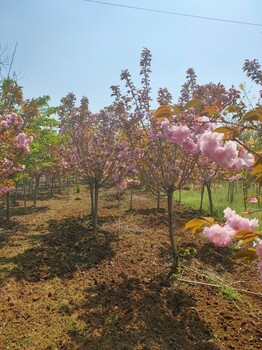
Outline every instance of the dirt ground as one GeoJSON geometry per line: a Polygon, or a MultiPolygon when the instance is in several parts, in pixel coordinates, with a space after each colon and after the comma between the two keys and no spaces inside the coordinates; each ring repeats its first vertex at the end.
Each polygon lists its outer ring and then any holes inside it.
{"type": "Polygon", "coordinates": [[[171,259],[167,223],[165,199],[161,200],[162,209],[156,210],[156,198],[142,190],[135,192],[132,212],[129,208],[129,194],[120,200],[116,199],[115,192],[101,190],[98,234],[93,237],[90,220],[88,192],[82,188],[79,194],[65,192],[52,199],[42,194],[35,208],[28,202],[28,214],[24,215],[22,203],[12,209],[13,215],[11,225],[0,224],[0,272],[1,276],[0,313],[0,349],[7,350],[61,350],[194,350],[257,350],[262,348],[262,286],[254,263],[250,265],[232,259],[232,248],[216,248],[199,235],[193,237],[182,228],[188,220],[199,215],[196,211],[176,204],[174,208],[175,234],[179,248],[181,264],[179,272],[170,278],[171,259]]]}

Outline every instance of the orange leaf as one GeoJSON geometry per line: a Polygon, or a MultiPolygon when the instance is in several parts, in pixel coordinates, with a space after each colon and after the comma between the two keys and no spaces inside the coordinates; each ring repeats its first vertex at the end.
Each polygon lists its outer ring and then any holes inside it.
{"type": "Polygon", "coordinates": [[[258,235],[250,235],[252,236],[247,235],[247,237],[238,245],[242,246],[249,243],[254,240],[254,238],[258,235]]]}
{"type": "Polygon", "coordinates": [[[206,113],[212,116],[218,113],[218,111],[216,107],[214,106],[208,106],[204,108],[203,113],[206,113]]]}
{"type": "Polygon", "coordinates": [[[183,109],[186,110],[187,110],[194,107],[198,106],[201,102],[201,100],[199,99],[194,99],[189,101],[186,103],[186,104],[183,109]]]}
{"type": "Polygon", "coordinates": [[[239,251],[232,257],[235,259],[244,259],[250,262],[257,259],[258,258],[256,252],[257,251],[253,248],[247,248],[249,249],[239,251]]]}
{"type": "Polygon", "coordinates": [[[212,223],[216,220],[212,217],[200,217],[203,219],[208,222],[212,223]]]}
{"type": "Polygon", "coordinates": [[[158,107],[154,114],[154,117],[159,119],[159,118],[161,119],[166,117],[170,117],[172,114],[172,107],[167,105],[163,106],[158,107]]]}
{"type": "Polygon", "coordinates": [[[248,234],[253,234],[253,232],[247,229],[242,229],[244,230],[241,230],[235,233],[234,236],[236,238],[242,239],[243,238],[248,234]]]}

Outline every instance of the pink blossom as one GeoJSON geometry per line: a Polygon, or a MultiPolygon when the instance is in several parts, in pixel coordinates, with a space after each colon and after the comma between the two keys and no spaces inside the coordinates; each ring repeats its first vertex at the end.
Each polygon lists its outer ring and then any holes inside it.
{"type": "Polygon", "coordinates": [[[223,94],[221,96],[221,101],[222,103],[226,103],[229,102],[229,97],[227,95],[223,94]]]}
{"type": "Polygon", "coordinates": [[[213,132],[209,131],[207,131],[203,134],[202,134],[199,141],[200,145],[200,149],[203,154],[212,159],[213,157],[214,159],[214,151],[216,151],[219,146],[220,148],[220,142],[222,141],[223,137],[224,136],[220,133],[213,132]]]}
{"type": "Polygon", "coordinates": [[[184,141],[182,144],[183,148],[189,153],[195,153],[199,151],[199,145],[193,141],[189,139],[189,140],[184,141]]]}
{"type": "Polygon", "coordinates": [[[262,240],[260,240],[256,246],[256,253],[258,256],[259,257],[262,259],[262,240]]]}
{"type": "Polygon", "coordinates": [[[127,187],[128,184],[126,180],[122,180],[118,183],[117,184],[117,188],[118,186],[119,190],[124,191],[128,188],[127,187]]]}
{"type": "Polygon", "coordinates": [[[238,149],[238,144],[234,141],[227,141],[223,143],[223,134],[215,132],[207,131],[201,135],[199,141],[200,145],[200,149],[203,155],[207,156],[210,160],[231,170],[239,171],[245,168],[250,168],[254,161],[253,155],[248,153],[244,148],[238,149]]]}
{"type": "Polygon", "coordinates": [[[12,186],[13,187],[9,186],[11,187],[7,186],[2,186],[4,187],[0,187],[0,194],[4,194],[3,195],[8,193],[12,191],[13,189],[14,191],[14,187],[12,186]]]}
{"type": "Polygon", "coordinates": [[[3,129],[7,129],[8,127],[8,122],[6,120],[2,120],[0,124],[3,129]]]}
{"type": "Polygon", "coordinates": [[[169,119],[164,119],[161,124],[163,132],[164,135],[169,138],[170,132],[169,130],[170,124],[168,120],[169,119]]]}
{"type": "Polygon", "coordinates": [[[33,137],[31,136],[27,137],[25,133],[19,133],[16,137],[16,146],[19,148],[23,149],[25,153],[28,153],[30,151],[29,144],[33,141],[33,137]]]}
{"type": "Polygon", "coordinates": [[[170,140],[178,144],[180,144],[186,140],[190,135],[191,133],[190,129],[186,126],[175,126],[171,128],[170,129],[170,140]]]}
{"type": "Polygon", "coordinates": [[[226,224],[226,225],[231,227],[236,232],[245,229],[252,231],[256,229],[258,226],[258,219],[252,219],[250,220],[246,218],[244,218],[237,214],[236,213],[235,211],[228,207],[224,210],[224,217],[227,219],[226,224]]]}
{"type": "Polygon", "coordinates": [[[258,201],[256,197],[250,197],[249,200],[250,205],[251,204],[255,204],[259,202],[258,201]]]}
{"type": "Polygon", "coordinates": [[[206,227],[203,231],[203,233],[207,238],[207,239],[213,243],[217,246],[222,247],[229,245],[229,244],[232,240],[232,236],[233,236],[235,232],[231,227],[227,226],[221,227],[220,225],[216,224],[210,227],[206,227]]]}
{"type": "Polygon", "coordinates": [[[239,151],[239,152],[238,156],[242,159],[244,164],[245,164],[247,168],[249,168],[253,165],[254,161],[254,156],[250,153],[248,153],[246,149],[242,148],[239,151]]]}
{"type": "MultiPolygon", "coordinates": [[[[218,246],[224,246],[228,245],[231,241],[234,234],[242,229],[246,229],[251,231],[256,229],[258,226],[258,220],[254,219],[250,220],[242,217],[235,212],[235,211],[228,207],[224,211],[224,216],[227,220],[224,226],[219,226],[221,225],[216,224],[210,227],[206,227],[203,232],[207,239],[213,243],[218,246]]],[[[262,243],[260,247],[260,244],[257,249],[258,253],[257,254],[262,256],[262,243]]]]}

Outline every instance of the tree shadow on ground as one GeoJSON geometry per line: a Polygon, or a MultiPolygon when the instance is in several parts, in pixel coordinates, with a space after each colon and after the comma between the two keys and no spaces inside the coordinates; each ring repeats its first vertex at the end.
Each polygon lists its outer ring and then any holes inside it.
{"type": "Polygon", "coordinates": [[[11,208],[11,212],[12,216],[19,216],[26,215],[34,213],[43,213],[48,211],[49,210],[49,206],[35,206],[37,207],[30,205],[32,206],[27,206],[26,211],[24,207],[13,207],[11,208]]]}
{"type": "Polygon", "coordinates": [[[4,248],[10,241],[13,237],[17,235],[17,232],[19,226],[19,231],[21,230],[22,226],[22,225],[14,220],[7,221],[3,219],[4,220],[0,220],[0,249],[4,248]]]}
{"type": "MultiPolygon", "coordinates": [[[[183,242],[178,245],[179,254],[180,258],[180,262],[186,263],[194,258],[204,263],[204,264],[213,266],[217,272],[225,271],[232,272],[235,264],[232,258],[233,255],[231,247],[222,247],[224,248],[214,246],[212,243],[201,243],[197,244],[193,243],[183,242]]],[[[162,244],[159,248],[159,255],[163,263],[172,263],[172,255],[171,248],[169,244],[162,244]]]]}
{"type": "Polygon", "coordinates": [[[206,244],[202,244],[200,248],[199,247],[196,254],[196,258],[203,262],[203,263],[211,265],[218,271],[223,270],[230,272],[232,271],[235,264],[233,260],[232,259],[233,253],[233,249],[229,247],[216,247],[214,244],[210,243],[204,243],[206,244]]]}
{"type": "Polygon", "coordinates": [[[58,277],[63,279],[71,277],[77,269],[88,269],[97,264],[102,260],[112,258],[114,255],[111,244],[118,238],[109,232],[100,231],[95,237],[92,233],[89,222],[83,219],[73,217],[57,221],[59,220],[51,220],[47,228],[48,233],[42,235],[40,230],[39,235],[35,234],[35,230],[33,235],[29,236],[29,240],[35,240],[36,246],[26,250],[8,261],[13,263],[17,266],[11,271],[10,275],[18,279],[23,279],[32,282],[58,277]]]}
{"type": "Polygon", "coordinates": [[[163,208],[142,208],[138,209],[134,209],[126,211],[129,213],[131,213],[130,212],[134,214],[134,215],[138,214],[139,215],[149,216],[153,214],[165,214],[166,212],[167,211],[163,208]]]}
{"type": "Polygon", "coordinates": [[[153,349],[202,350],[218,350],[219,348],[212,344],[212,334],[207,325],[201,318],[195,307],[195,300],[180,289],[161,287],[161,275],[147,283],[137,278],[129,278],[123,273],[119,273],[117,278],[105,283],[101,283],[86,289],[86,301],[80,308],[79,320],[85,323],[89,334],[84,335],[70,332],[70,337],[79,350],[95,350],[99,349],[108,350],[128,350],[139,349],[149,350],[153,349]]]}
{"type": "Polygon", "coordinates": [[[119,209],[121,207],[122,203],[117,203],[115,204],[107,204],[102,206],[102,208],[106,209],[110,209],[108,210],[113,209],[119,209]]]}

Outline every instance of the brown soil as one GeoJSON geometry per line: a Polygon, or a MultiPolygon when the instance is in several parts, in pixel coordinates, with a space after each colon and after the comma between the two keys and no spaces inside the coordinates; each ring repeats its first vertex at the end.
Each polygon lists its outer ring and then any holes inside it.
{"type": "MultiPolygon", "coordinates": [[[[56,195],[56,199],[40,198],[37,208],[33,208],[30,201],[27,215],[23,215],[23,208],[18,206],[13,209],[13,224],[0,226],[1,293],[0,298],[0,348],[8,350],[51,350],[55,349],[74,350],[166,350],[170,349],[185,350],[217,350],[262,349],[262,304],[261,283],[254,264],[248,265],[232,259],[232,251],[228,248],[216,248],[199,236],[193,237],[182,229],[186,221],[198,215],[194,210],[175,205],[176,236],[181,257],[181,267],[179,273],[170,277],[171,259],[167,228],[166,209],[155,210],[156,199],[144,191],[137,191],[134,197],[134,210],[129,212],[129,198],[117,200],[113,191],[102,192],[100,200],[100,227],[97,236],[92,235],[90,220],[88,216],[89,204],[86,192],[82,189],[77,200],[77,194],[56,195]]],[[[166,202],[162,199],[163,209],[166,202]]]]}

